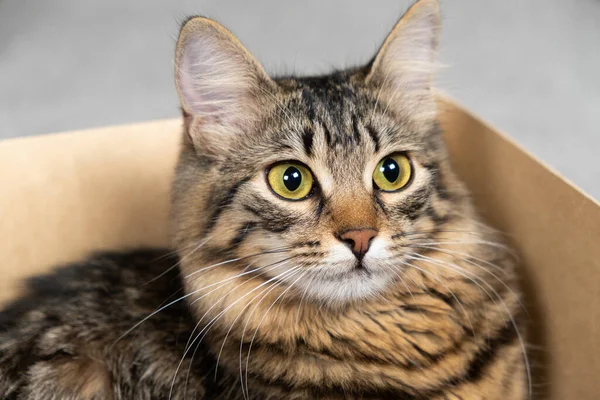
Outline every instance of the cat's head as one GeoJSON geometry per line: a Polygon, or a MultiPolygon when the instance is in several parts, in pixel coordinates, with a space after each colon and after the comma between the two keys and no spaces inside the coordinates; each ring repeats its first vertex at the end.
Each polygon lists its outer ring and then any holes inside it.
{"type": "Polygon", "coordinates": [[[451,172],[436,119],[436,99],[431,87],[435,65],[440,11],[436,0],[419,0],[398,22],[368,66],[317,77],[271,78],[231,33],[214,21],[199,17],[188,20],[181,29],[176,52],[176,80],[184,114],[185,135],[174,187],[174,232],[188,291],[199,290],[211,282],[215,290],[229,280],[254,280],[258,282],[277,282],[308,298],[330,304],[340,304],[381,294],[406,270],[415,239],[427,239],[429,233],[442,230],[457,216],[470,210],[462,188],[451,172]]]}

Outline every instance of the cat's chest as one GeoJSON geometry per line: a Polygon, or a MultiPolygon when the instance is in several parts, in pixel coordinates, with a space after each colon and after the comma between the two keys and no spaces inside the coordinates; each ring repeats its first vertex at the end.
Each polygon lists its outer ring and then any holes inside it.
{"type": "Polygon", "coordinates": [[[312,315],[282,313],[280,321],[270,320],[268,324],[248,329],[241,333],[235,329],[213,334],[210,340],[212,352],[219,355],[219,367],[228,373],[239,377],[240,385],[246,384],[259,390],[300,391],[305,394],[314,389],[334,393],[343,393],[345,387],[360,391],[376,382],[387,390],[401,390],[404,380],[413,382],[423,369],[439,364],[444,357],[460,348],[469,334],[455,310],[442,301],[421,298],[417,295],[408,303],[404,300],[377,307],[368,307],[334,315],[324,312],[312,315]]]}

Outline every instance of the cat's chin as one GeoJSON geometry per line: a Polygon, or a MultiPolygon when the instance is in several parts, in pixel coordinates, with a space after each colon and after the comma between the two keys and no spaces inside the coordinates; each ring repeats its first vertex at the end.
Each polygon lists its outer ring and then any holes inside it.
{"type": "Polygon", "coordinates": [[[311,278],[301,280],[295,283],[299,293],[300,293],[308,299],[332,306],[339,306],[358,301],[362,301],[379,296],[389,287],[394,278],[380,271],[371,271],[363,266],[353,268],[336,276],[323,277],[318,275],[311,278]]]}

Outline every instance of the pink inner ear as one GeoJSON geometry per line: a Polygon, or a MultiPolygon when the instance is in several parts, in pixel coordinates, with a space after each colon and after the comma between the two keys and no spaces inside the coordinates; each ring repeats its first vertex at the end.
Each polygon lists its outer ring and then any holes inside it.
{"type": "Polygon", "coordinates": [[[247,88],[247,80],[245,76],[243,67],[239,65],[241,58],[225,45],[217,45],[215,38],[201,37],[189,40],[183,46],[183,54],[180,60],[178,85],[180,93],[185,103],[185,107],[195,115],[203,117],[208,121],[221,121],[226,117],[238,112],[243,102],[244,92],[247,88]]]}
{"type": "Polygon", "coordinates": [[[385,80],[394,86],[405,91],[417,91],[428,90],[433,76],[437,68],[436,57],[439,19],[436,8],[420,6],[409,15],[405,15],[391,36],[391,40],[387,47],[383,50],[380,68],[385,80]]]}

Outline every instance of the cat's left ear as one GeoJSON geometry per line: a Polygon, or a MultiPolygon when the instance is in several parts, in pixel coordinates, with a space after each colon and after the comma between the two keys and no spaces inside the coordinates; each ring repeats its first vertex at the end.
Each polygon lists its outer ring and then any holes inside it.
{"type": "Polygon", "coordinates": [[[231,135],[241,133],[260,115],[262,93],[274,84],[262,67],[231,32],[216,22],[205,17],[194,17],[187,21],[181,29],[176,47],[175,74],[176,85],[185,116],[194,118],[197,126],[190,135],[195,144],[201,146],[218,146],[231,139],[231,135]]]}
{"type": "Polygon", "coordinates": [[[366,79],[367,83],[381,89],[382,94],[387,95],[389,102],[405,110],[412,115],[417,113],[433,118],[435,114],[435,97],[431,87],[436,69],[437,51],[440,23],[440,17],[438,0],[418,0],[401,18],[387,37],[374,59],[366,79]]]}

